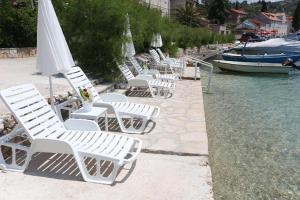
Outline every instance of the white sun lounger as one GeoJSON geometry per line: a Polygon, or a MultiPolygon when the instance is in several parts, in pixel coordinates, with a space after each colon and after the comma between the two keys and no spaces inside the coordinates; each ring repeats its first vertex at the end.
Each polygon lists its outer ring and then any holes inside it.
{"type": "Polygon", "coordinates": [[[119,170],[126,164],[130,164],[134,162],[140,152],[142,145],[141,140],[126,136],[102,132],[97,124],[93,121],[73,119],[66,121],[64,125],[59,119],[43,97],[32,84],[18,86],[3,90],[0,93],[1,98],[13,114],[19,125],[23,129],[31,144],[30,147],[28,147],[10,142],[11,139],[16,136],[16,132],[12,132],[0,138],[0,146],[5,146],[12,149],[12,159],[11,163],[7,163],[0,148],[0,167],[5,170],[22,172],[26,169],[33,154],[37,152],[44,152],[64,154],[68,154],[73,155],[84,180],[90,182],[108,184],[112,184],[117,176],[119,170]],[[16,158],[20,151],[26,152],[25,161],[20,164],[16,158]]]}
{"type": "Polygon", "coordinates": [[[123,75],[127,81],[130,88],[136,91],[145,91],[149,90],[151,94],[152,97],[163,96],[166,98],[170,95],[168,94],[173,94],[175,88],[175,84],[174,83],[164,82],[160,80],[154,79],[152,75],[139,75],[135,77],[129,69],[127,65],[123,64],[118,66],[123,75]]]}
{"type": "Polygon", "coordinates": [[[160,73],[158,70],[154,69],[143,69],[138,62],[135,57],[132,57],[128,59],[134,68],[135,68],[136,72],[140,75],[153,75],[154,78],[159,80],[168,82],[176,84],[175,83],[175,81],[178,80],[177,76],[176,76],[172,74],[160,74],[160,73]]]}
{"type": "Polygon", "coordinates": [[[166,73],[170,72],[173,74],[177,73],[181,79],[182,75],[183,77],[183,73],[185,68],[185,62],[184,58],[179,59],[181,60],[168,59],[164,60],[160,60],[160,56],[159,55],[156,51],[157,50],[152,49],[150,50],[149,51],[151,56],[152,56],[155,66],[159,69],[163,69],[162,72],[166,73]]]}
{"type": "Polygon", "coordinates": [[[100,107],[104,107],[108,109],[108,114],[113,114],[116,118],[120,127],[121,131],[127,133],[143,133],[146,127],[147,123],[155,118],[159,115],[160,111],[159,107],[143,104],[133,103],[129,102],[126,96],[121,94],[113,93],[107,93],[100,96],[80,67],[73,67],[69,72],[64,74],[66,78],[76,93],[78,97],[80,97],[79,88],[84,88],[89,89],[93,94],[93,106],[100,107]],[[134,127],[134,123],[133,119],[142,119],[142,124],[137,127],[134,127]],[[130,125],[128,128],[124,123],[123,118],[130,118],[130,125]]]}
{"type": "Polygon", "coordinates": [[[177,63],[175,62],[179,63],[180,61],[180,59],[173,58],[169,58],[165,57],[165,56],[161,50],[160,48],[157,48],[155,49],[156,51],[163,61],[167,61],[168,60],[174,63],[177,63]]]}

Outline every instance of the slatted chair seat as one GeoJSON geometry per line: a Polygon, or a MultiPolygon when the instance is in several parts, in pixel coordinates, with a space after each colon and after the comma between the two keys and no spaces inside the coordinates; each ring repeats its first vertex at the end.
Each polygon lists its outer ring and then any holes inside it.
{"type": "Polygon", "coordinates": [[[129,113],[131,113],[137,116],[137,117],[141,115],[147,118],[152,115],[150,114],[154,112],[155,112],[155,108],[153,106],[142,104],[138,104],[122,102],[111,102],[112,105],[120,112],[124,114],[129,113]]]}
{"type": "Polygon", "coordinates": [[[123,75],[127,81],[129,86],[135,90],[141,89],[142,91],[145,90],[149,90],[153,98],[154,97],[162,95],[166,98],[167,98],[169,94],[173,94],[173,93],[175,89],[175,84],[173,83],[166,82],[159,80],[153,78],[152,75],[139,75],[135,77],[129,69],[127,65],[123,64],[118,66],[123,75]]]}
{"type": "MultiPolygon", "coordinates": [[[[68,126],[61,122],[42,96],[32,84],[27,84],[9,88],[0,92],[1,98],[13,114],[18,123],[22,127],[32,146],[20,148],[12,145],[13,159],[12,163],[7,163],[0,148],[0,167],[6,170],[17,171],[23,172],[27,167],[32,155],[36,152],[45,152],[65,154],[69,154],[73,155],[84,180],[90,182],[109,184],[113,183],[119,170],[126,164],[130,164],[135,161],[142,147],[142,143],[139,139],[126,136],[101,132],[99,126],[92,121],[82,120],[71,120],[67,122],[68,126]],[[26,151],[26,158],[24,163],[20,166],[16,161],[16,155],[18,150],[26,151]],[[107,163],[109,168],[103,170],[103,163],[107,163]],[[86,160],[93,160],[94,163],[91,170],[91,163],[86,160]],[[81,130],[77,130],[79,126],[81,130]],[[74,129],[72,128],[72,121],[74,129]]],[[[10,145],[7,139],[12,137],[9,134],[0,138],[0,146],[5,146],[10,145]]]]}
{"type": "Polygon", "coordinates": [[[72,147],[76,149],[80,152],[93,154],[95,153],[100,154],[106,157],[115,158],[122,160],[126,164],[130,163],[130,159],[126,158],[129,154],[131,155],[130,151],[135,142],[135,140],[126,136],[106,133],[102,132],[100,134],[96,131],[66,131],[64,137],[61,137],[61,140],[70,143],[72,147]]]}
{"type": "Polygon", "coordinates": [[[119,125],[122,132],[131,133],[143,133],[149,120],[153,120],[159,115],[160,111],[159,107],[142,104],[140,104],[129,102],[126,96],[119,94],[108,93],[100,96],[80,67],[73,67],[69,72],[64,74],[66,78],[76,93],[80,98],[79,87],[89,89],[92,93],[93,97],[93,106],[100,107],[104,107],[108,109],[109,113],[114,114],[117,119],[119,125]],[[124,122],[123,122],[122,118],[138,118],[142,120],[142,125],[138,127],[134,127],[134,125],[130,123],[130,127],[125,126],[124,122]]]}
{"type": "Polygon", "coordinates": [[[157,74],[155,75],[157,79],[168,80],[174,80],[178,79],[175,75],[171,74],[157,74]]]}
{"type": "Polygon", "coordinates": [[[155,87],[170,88],[174,87],[172,83],[164,82],[163,82],[159,80],[158,80],[154,79],[156,80],[151,80],[149,81],[149,85],[155,87]]]}

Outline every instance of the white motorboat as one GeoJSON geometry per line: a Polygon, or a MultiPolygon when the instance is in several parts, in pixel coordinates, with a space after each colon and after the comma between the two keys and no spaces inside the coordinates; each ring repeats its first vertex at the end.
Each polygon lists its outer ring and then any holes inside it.
{"type": "Polygon", "coordinates": [[[232,49],[240,53],[245,54],[266,54],[264,53],[271,54],[283,53],[285,52],[290,53],[288,52],[300,53],[300,41],[283,38],[273,38],[275,39],[270,39],[266,41],[260,42],[241,44],[234,48],[232,49]]]}
{"type": "Polygon", "coordinates": [[[222,60],[213,60],[214,65],[218,67],[223,70],[227,70],[239,72],[258,73],[271,73],[284,74],[288,74],[295,70],[295,68],[291,66],[287,66],[279,63],[268,63],[248,62],[228,61],[222,60]]]}

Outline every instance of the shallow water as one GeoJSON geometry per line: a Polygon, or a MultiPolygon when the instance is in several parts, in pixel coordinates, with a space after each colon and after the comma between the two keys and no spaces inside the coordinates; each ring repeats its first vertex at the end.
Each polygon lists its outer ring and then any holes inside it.
{"type": "MultiPolygon", "coordinates": [[[[212,168],[213,179],[214,195],[216,200],[271,199],[300,199],[300,76],[269,76],[247,75],[235,74],[227,72],[215,72],[213,79],[212,94],[204,94],[204,98],[207,126],[209,141],[210,164],[212,168]]],[[[204,77],[201,81],[205,81],[204,77]]]]}

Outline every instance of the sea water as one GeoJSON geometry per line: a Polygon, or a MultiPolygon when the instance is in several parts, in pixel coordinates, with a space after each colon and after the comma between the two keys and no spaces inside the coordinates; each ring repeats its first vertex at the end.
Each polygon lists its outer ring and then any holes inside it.
{"type": "MultiPolygon", "coordinates": [[[[216,200],[229,200],[286,199],[300,199],[300,76],[272,76],[248,74],[242,74],[216,71],[213,77],[211,93],[204,95],[205,109],[209,142],[209,160],[212,170],[213,180],[214,196],[216,200]]],[[[205,84],[206,78],[202,78],[203,84],[205,84]]]]}

